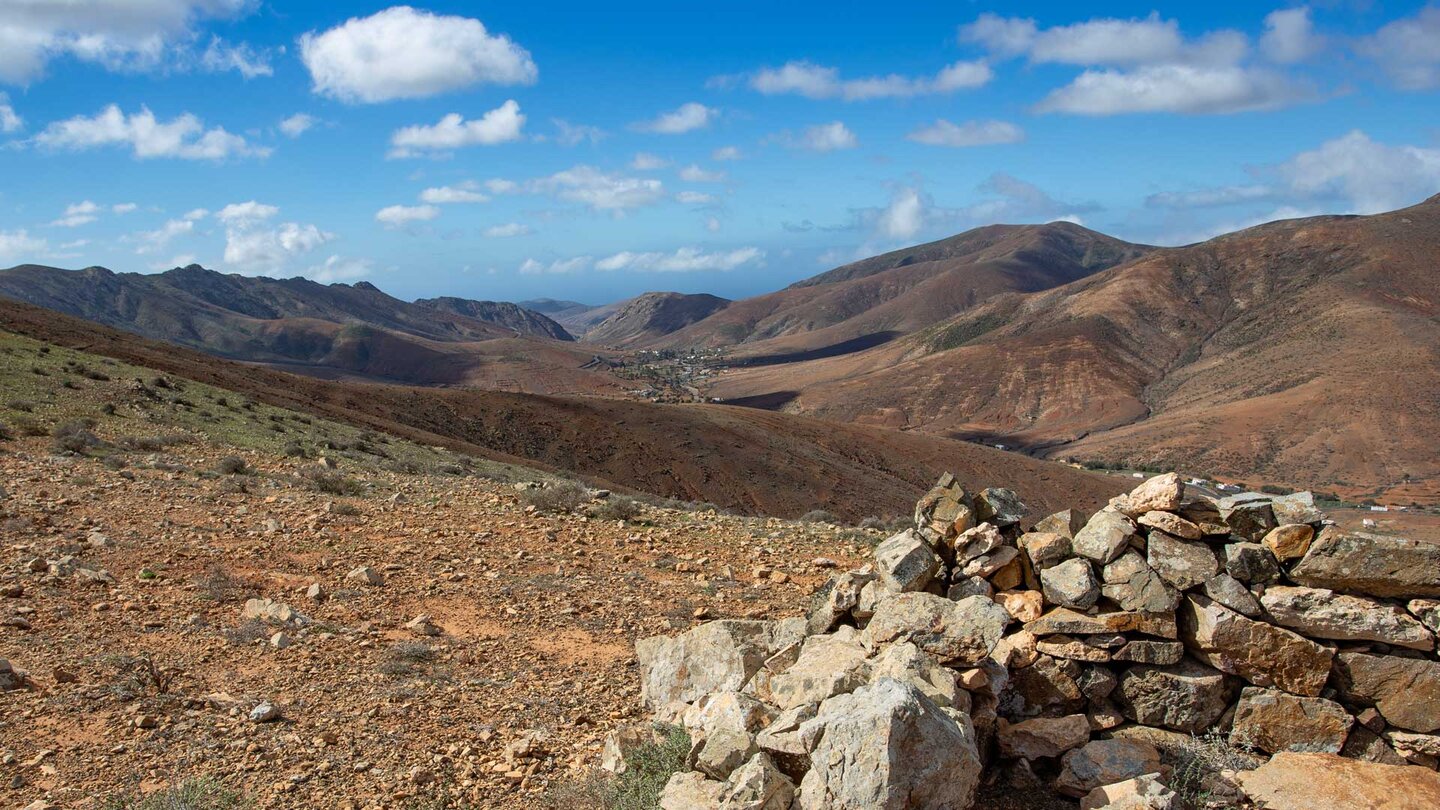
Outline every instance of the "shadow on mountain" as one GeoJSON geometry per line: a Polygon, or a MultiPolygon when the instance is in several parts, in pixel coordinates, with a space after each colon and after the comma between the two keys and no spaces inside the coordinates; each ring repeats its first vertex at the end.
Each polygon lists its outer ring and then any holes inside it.
{"type": "Polygon", "coordinates": [[[737,367],[756,367],[786,364],[841,356],[862,351],[882,345],[902,336],[902,331],[882,331],[864,335],[848,340],[810,350],[776,354],[738,359],[730,365],[737,367]]]}

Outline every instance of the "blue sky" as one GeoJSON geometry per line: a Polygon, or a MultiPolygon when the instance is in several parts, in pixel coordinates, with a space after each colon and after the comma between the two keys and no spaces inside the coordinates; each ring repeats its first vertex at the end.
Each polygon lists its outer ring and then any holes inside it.
{"type": "Polygon", "coordinates": [[[1133,241],[1178,245],[1273,218],[1400,208],[1440,191],[1440,5],[1417,2],[1329,2],[1312,6],[1197,3],[905,3],[902,11],[872,3],[430,3],[423,6],[244,0],[0,0],[0,193],[0,266],[28,262],[152,272],[193,261],[226,272],[373,283],[404,298],[444,294],[507,300],[544,296],[600,303],[659,288],[740,296],[765,292],[856,258],[995,222],[1073,221],[1133,241]]]}

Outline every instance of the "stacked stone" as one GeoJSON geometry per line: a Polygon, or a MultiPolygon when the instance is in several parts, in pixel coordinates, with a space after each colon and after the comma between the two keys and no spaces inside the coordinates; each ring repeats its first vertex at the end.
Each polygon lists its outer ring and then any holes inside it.
{"type": "MultiPolygon", "coordinates": [[[[677,638],[653,637],[637,644],[645,700],[658,719],[684,725],[695,742],[692,770],[672,778],[663,797],[664,808],[969,808],[983,765],[997,759],[1049,779],[1054,789],[1092,807],[1170,807],[1175,797],[1164,786],[1171,756],[1198,734],[1219,733],[1262,753],[1323,752],[1384,764],[1440,765],[1440,668],[1433,635],[1440,629],[1440,547],[1381,535],[1347,533],[1328,523],[1309,493],[1188,498],[1181,478],[1169,473],[1150,479],[1087,519],[1070,509],[1024,527],[1026,508],[1010,490],[991,488],[972,495],[947,474],[916,504],[915,526],[880,543],[871,565],[833,577],[806,618],[776,621],[722,621],[705,624],[677,638]]],[[[1206,788],[1225,802],[1244,801],[1234,782],[1206,788]]]]}

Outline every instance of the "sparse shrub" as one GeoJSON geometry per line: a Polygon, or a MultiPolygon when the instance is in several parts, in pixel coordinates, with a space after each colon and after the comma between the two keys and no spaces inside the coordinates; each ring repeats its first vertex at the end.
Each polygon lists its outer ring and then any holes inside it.
{"type": "Polygon", "coordinates": [[[230,788],[212,777],[200,777],[185,780],[176,785],[146,794],[118,793],[106,797],[101,805],[102,810],[242,810],[253,806],[252,802],[241,793],[230,788]]]}
{"type": "Polygon", "coordinates": [[[358,516],[362,513],[358,508],[351,504],[343,502],[334,502],[329,509],[332,514],[344,516],[358,516]]]}
{"type": "Polygon", "coordinates": [[[247,463],[244,458],[232,455],[221,458],[217,464],[216,468],[217,472],[226,475],[239,475],[248,474],[249,470],[247,463]]]}
{"type": "Polygon", "coordinates": [[[626,752],[627,771],[601,790],[600,806],[608,810],[649,810],[658,806],[659,795],[673,774],[686,769],[686,761],[691,745],[690,737],[682,727],[671,725],[657,725],[659,740],[645,742],[626,752]]]}
{"type": "Polygon", "coordinates": [[[641,506],[632,498],[621,495],[613,495],[597,504],[590,510],[593,517],[604,520],[630,521],[638,517],[641,513],[641,506]]]}
{"type": "Polygon", "coordinates": [[[842,522],[840,518],[832,513],[822,509],[815,509],[806,513],[799,518],[799,521],[803,523],[823,523],[833,525],[840,525],[842,522]]]}
{"type": "Polygon", "coordinates": [[[245,645],[252,644],[269,636],[271,632],[269,626],[259,619],[250,619],[235,627],[221,630],[221,634],[231,645],[245,645]]]}
{"type": "Polygon", "coordinates": [[[340,473],[323,470],[314,470],[307,473],[306,477],[313,488],[322,493],[339,496],[358,496],[363,494],[365,490],[364,484],[340,473]]]}
{"type": "Polygon", "coordinates": [[[114,415],[116,412],[116,407],[113,403],[107,402],[100,407],[101,413],[105,415],[114,415]]]}
{"type": "Polygon", "coordinates": [[[218,603],[237,602],[257,595],[261,589],[252,582],[237,576],[221,565],[217,564],[211,566],[203,576],[197,579],[195,583],[202,597],[218,603]]]}
{"type": "Polygon", "coordinates": [[[159,452],[170,446],[187,443],[191,441],[190,437],[184,434],[175,433],[147,437],[131,436],[120,437],[117,442],[122,447],[128,450],[138,452],[159,452]]]}
{"type": "Polygon", "coordinates": [[[1286,487],[1270,484],[1265,484],[1259,489],[1262,493],[1274,495],[1290,495],[1294,490],[1286,487]]]}
{"type": "Polygon", "coordinates": [[[305,457],[306,453],[302,445],[298,441],[292,440],[286,443],[282,449],[282,453],[288,457],[305,457]]]}
{"type": "Polygon", "coordinates": [[[387,650],[385,658],[377,668],[380,673],[395,677],[401,677],[415,674],[426,669],[436,656],[435,651],[430,645],[419,641],[407,641],[394,644],[387,650]]]}
{"type": "Polygon", "coordinates": [[[1228,736],[1216,730],[1202,735],[1194,736],[1180,745],[1175,753],[1174,777],[1170,785],[1187,807],[1203,807],[1210,794],[1204,784],[1207,778],[1224,770],[1240,771],[1253,769],[1264,761],[1257,754],[1253,742],[1240,735],[1228,736]]]}
{"type": "Polygon", "coordinates": [[[14,400],[7,403],[7,407],[13,410],[28,413],[33,412],[36,403],[26,400],[14,400]]]}
{"type": "Polygon", "coordinates": [[[83,453],[92,448],[100,446],[103,442],[92,432],[94,425],[93,420],[85,419],[78,419],[65,422],[57,426],[52,432],[52,448],[57,452],[83,453]]]}
{"type": "Polygon", "coordinates": [[[108,469],[119,470],[124,468],[129,464],[124,457],[112,454],[106,456],[101,463],[108,469]]]}
{"type": "Polygon", "coordinates": [[[33,418],[22,416],[12,420],[13,427],[18,434],[24,436],[43,436],[48,433],[47,429],[39,422],[33,418]]]}
{"type": "Polygon", "coordinates": [[[521,498],[523,502],[541,512],[548,513],[568,513],[575,512],[589,500],[589,493],[583,485],[573,481],[550,482],[538,489],[528,489],[523,492],[521,498]]]}

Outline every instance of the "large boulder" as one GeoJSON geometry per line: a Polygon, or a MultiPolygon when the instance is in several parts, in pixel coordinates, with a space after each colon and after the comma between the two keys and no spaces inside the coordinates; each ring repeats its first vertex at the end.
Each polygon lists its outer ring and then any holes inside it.
{"type": "Polygon", "coordinates": [[[940,570],[943,562],[927,541],[911,528],[886,539],[875,548],[874,557],[880,579],[891,591],[906,592],[923,590],[940,570]]]}
{"type": "Polygon", "coordinates": [[[890,678],[908,683],[918,689],[939,706],[959,709],[968,707],[969,696],[957,684],[955,671],[940,665],[934,657],[922,651],[913,643],[903,642],[888,646],[870,662],[871,679],[890,678]]]}
{"type": "Polygon", "coordinates": [[[1100,595],[1100,589],[1091,565],[1086,559],[1076,557],[1041,571],[1040,578],[1046,602],[1071,608],[1087,609],[1095,605],[1100,595]]]}
{"type": "Polygon", "coordinates": [[[1274,622],[1312,638],[1346,641],[1376,641],[1403,647],[1428,651],[1434,649],[1434,639],[1430,631],[1419,621],[1398,607],[1369,598],[1335,593],[1328,589],[1291,586],[1270,586],[1259,600],[1274,622]]]}
{"type": "Polygon", "coordinates": [[[1138,517],[1152,511],[1168,512],[1178,509],[1184,501],[1185,491],[1185,484],[1178,474],[1172,472],[1155,476],[1145,481],[1127,494],[1115,499],[1113,503],[1116,509],[1131,517],[1138,517]]]}
{"type": "Polygon", "coordinates": [[[1423,768],[1379,764],[1321,753],[1297,753],[1283,752],[1253,771],[1241,772],[1235,779],[1249,799],[1264,810],[1340,810],[1345,807],[1360,810],[1411,810],[1440,807],[1440,774],[1423,768]]]}
{"type": "Polygon", "coordinates": [[[1033,568],[1038,571],[1057,565],[1069,558],[1072,553],[1071,537],[1053,532],[1033,531],[1019,537],[1019,547],[1023,549],[1033,568]]]}
{"type": "Polygon", "coordinates": [[[1277,524],[1271,503],[1271,497],[1260,493],[1242,493],[1220,499],[1217,505],[1222,520],[1233,535],[1249,541],[1259,541],[1277,524]]]}
{"type": "Polygon", "coordinates": [[[1343,651],[1336,657],[1334,681],[1343,699],[1364,706],[1374,706],[1389,724],[1411,731],[1428,734],[1440,730],[1440,662],[1424,659],[1343,651]]]}
{"type": "Polygon", "coordinates": [[[1096,513],[1075,536],[1072,543],[1074,553],[1103,565],[1116,559],[1128,546],[1136,531],[1136,525],[1126,516],[1116,511],[1103,510],[1096,513]]]}
{"type": "Polygon", "coordinates": [[[681,771],[672,775],[662,790],[658,804],[659,810],[718,810],[720,794],[724,787],[723,783],[709,779],[699,772],[691,771],[681,771]]]}
{"type": "Polygon", "coordinates": [[[1318,524],[1325,519],[1324,513],[1316,506],[1313,494],[1307,490],[1271,498],[1272,513],[1279,524],[1318,524]]]}
{"type": "Polygon", "coordinates": [[[899,641],[908,641],[945,662],[972,665],[989,655],[999,641],[1010,618],[1003,608],[987,597],[971,596],[957,602],[927,593],[905,593],[888,597],[880,602],[863,635],[865,642],[873,647],[899,641]]]}
{"type": "Polygon", "coordinates": [[[762,752],[754,755],[750,760],[730,774],[719,794],[719,810],[790,810],[795,796],[795,786],[768,755],[762,752]]]}
{"type": "Polygon", "coordinates": [[[1012,724],[1001,719],[997,736],[1001,756],[1008,758],[1023,758],[1029,760],[1060,757],[1064,753],[1089,741],[1090,725],[1085,714],[1074,714],[1056,718],[1039,717],[1012,724]]]}
{"type": "Polygon", "coordinates": [[[1314,537],[1314,528],[1307,524],[1281,524],[1267,533],[1261,542],[1278,560],[1286,561],[1303,557],[1307,552],[1314,537]]]}
{"type": "Polygon", "coordinates": [[[950,474],[946,473],[929,492],[918,501],[914,513],[914,522],[919,532],[934,543],[949,538],[974,526],[976,522],[972,499],[950,474]]]}
{"type": "Polygon", "coordinates": [[[1275,690],[1246,686],[1236,707],[1231,733],[1231,741],[1242,741],[1268,753],[1287,751],[1339,753],[1344,745],[1353,720],[1341,705],[1325,698],[1299,697],[1275,690]]]}
{"type": "Polygon", "coordinates": [[[1224,673],[1186,657],[1176,666],[1134,666],[1119,677],[1114,699],[1126,718],[1147,726],[1163,727],[1189,733],[1200,733],[1212,727],[1228,708],[1233,694],[1232,680],[1224,673]]]}
{"type": "Polygon", "coordinates": [[[1120,739],[1106,739],[1093,741],[1064,755],[1061,762],[1062,770],[1055,783],[1056,791],[1079,799],[1098,787],[1161,771],[1162,767],[1159,753],[1154,746],[1138,740],[1120,739]]]}
{"type": "Polygon", "coordinates": [[[643,701],[653,710],[675,701],[690,703],[715,691],[739,691],[746,685],[773,651],[776,640],[776,624],[771,622],[748,620],[721,620],[702,624],[676,637],[656,636],[636,641],[636,651],[639,662],[643,701]]]}
{"type": "Polygon", "coordinates": [[[816,717],[804,725],[817,729],[810,769],[803,778],[798,806],[804,810],[906,810],[923,807],[935,810],[966,810],[971,806],[982,766],[969,718],[940,708],[912,686],[893,679],[882,679],[851,694],[834,697],[822,704],[816,717]]]}
{"type": "Polygon", "coordinates": [[[1191,594],[1182,602],[1179,613],[1181,639],[1193,655],[1223,672],[1238,675],[1258,686],[1275,686],[1290,693],[1306,696],[1319,696],[1329,674],[1333,650],[1285,629],[1247,618],[1201,595],[1191,594]]]}
{"type": "Polygon", "coordinates": [[[843,573],[831,578],[826,588],[815,602],[807,618],[807,632],[811,634],[825,633],[848,619],[859,604],[861,594],[865,586],[876,580],[876,576],[868,567],[865,569],[843,573]]]}
{"type": "Polygon", "coordinates": [[[871,664],[868,660],[868,651],[857,641],[858,632],[847,626],[849,632],[812,636],[804,641],[797,660],[787,668],[770,678],[768,688],[771,702],[783,710],[809,703],[819,703],[832,696],[847,693],[864,684],[870,679],[871,664]]]}
{"type": "Polygon", "coordinates": [[[1165,581],[1182,591],[1198,586],[1219,572],[1220,566],[1212,549],[1204,542],[1182,539],[1160,530],[1154,530],[1149,534],[1147,546],[1147,562],[1165,581]]]}
{"type": "Polygon", "coordinates": [[[1038,521],[1032,529],[1033,532],[1057,534],[1071,540],[1083,527],[1087,519],[1081,511],[1074,509],[1066,509],[1048,516],[1038,521]]]}
{"type": "Polygon", "coordinates": [[[1174,610],[1179,601],[1179,592],[1162,578],[1139,553],[1129,549],[1114,561],[1104,567],[1102,575],[1102,595],[1127,611],[1162,612],[1174,610]]]}
{"type": "Polygon", "coordinates": [[[1332,526],[1322,530],[1314,540],[1305,556],[1291,571],[1291,578],[1301,585],[1380,597],[1411,598],[1440,596],[1440,544],[1366,533],[1348,532],[1332,526]]]}
{"type": "Polygon", "coordinates": [[[1179,810],[1182,805],[1177,795],[1158,778],[1160,774],[1148,774],[1120,782],[1095,788],[1081,800],[1080,810],[1179,810]]]}
{"type": "Polygon", "coordinates": [[[1009,489],[992,487],[984,490],[975,497],[974,502],[977,521],[986,522],[1003,527],[1018,523],[1028,510],[1016,492],[1009,489]]]}

